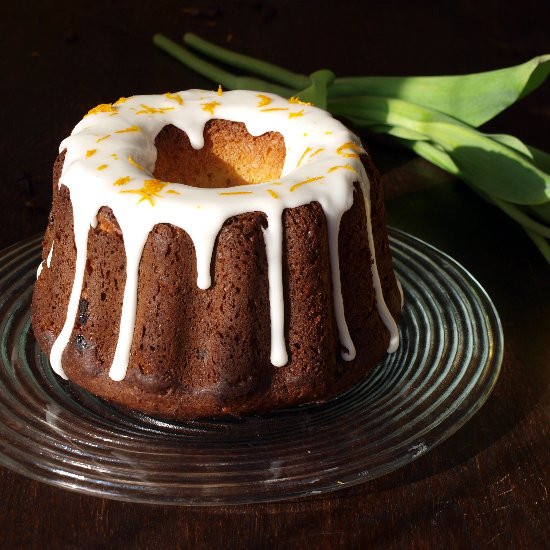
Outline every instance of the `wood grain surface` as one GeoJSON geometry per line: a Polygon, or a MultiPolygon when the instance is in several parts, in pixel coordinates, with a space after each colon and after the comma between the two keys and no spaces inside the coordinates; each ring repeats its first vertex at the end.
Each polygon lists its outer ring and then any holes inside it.
{"type": "MultiPolygon", "coordinates": [[[[467,187],[390,144],[369,142],[385,178],[390,223],[439,247],[463,264],[486,288],[501,315],[506,340],[502,374],[490,399],[468,424],[440,446],[409,465],[372,482],[331,493],[292,501],[242,506],[198,507],[169,507],[126,503],[82,495],[45,485],[0,467],[0,547],[5,548],[508,548],[546,548],[550,546],[549,508],[550,332],[550,269],[519,228],[476,196],[467,187]]],[[[56,2],[12,2],[3,7],[0,22],[1,59],[2,177],[0,184],[0,249],[44,230],[51,197],[51,168],[59,143],[90,107],[122,96],[213,86],[155,48],[150,39],[157,30],[177,40],[186,30],[303,73],[326,67],[341,75],[438,74],[472,72],[515,64],[550,51],[549,2],[528,0],[519,3],[461,0],[451,3],[342,1],[338,2],[175,1],[139,3],[100,0],[80,3],[63,0],[56,2]]],[[[511,133],[550,152],[550,83],[485,127],[487,131],[511,133]]]]}

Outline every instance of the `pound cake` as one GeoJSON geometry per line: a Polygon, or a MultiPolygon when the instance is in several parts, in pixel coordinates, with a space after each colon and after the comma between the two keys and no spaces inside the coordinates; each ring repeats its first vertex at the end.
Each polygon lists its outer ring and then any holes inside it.
{"type": "Polygon", "coordinates": [[[371,159],[356,136],[328,113],[297,99],[249,91],[219,92],[199,90],[124,98],[92,108],[61,145],[54,167],[52,208],[43,243],[43,253],[33,297],[33,327],[38,343],[58,375],[110,402],[164,418],[185,419],[249,414],[329,400],[356,384],[386,353],[395,351],[399,342],[397,324],[403,302],[389,250],[381,185],[371,159]]]}

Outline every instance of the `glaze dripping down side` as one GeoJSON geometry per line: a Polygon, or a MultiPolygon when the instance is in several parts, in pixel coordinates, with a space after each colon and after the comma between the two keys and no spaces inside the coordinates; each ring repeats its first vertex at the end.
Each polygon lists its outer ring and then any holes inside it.
{"type": "Polygon", "coordinates": [[[123,380],[128,366],[136,315],[139,264],[148,235],[157,224],[171,224],[184,230],[192,240],[196,254],[198,288],[207,289],[211,286],[211,264],[216,239],[224,223],[231,217],[248,212],[263,212],[267,220],[264,236],[267,257],[271,330],[271,363],[278,368],[288,363],[288,352],[285,341],[283,271],[283,211],[314,202],[321,204],[327,221],[335,316],[344,359],[349,362],[357,354],[346,323],[340,281],[338,238],[341,217],[353,204],[354,183],[359,182],[364,197],[367,219],[368,240],[372,254],[372,275],[378,312],[390,335],[389,352],[395,351],[399,342],[397,326],[385,302],[378,270],[371,224],[370,184],[360,157],[365,153],[358,138],[326,112],[309,105],[292,103],[275,95],[246,91],[225,92],[220,96],[214,92],[192,90],[175,94],[130,97],[92,109],[60,147],[66,154],[59,185],[70,189],[73,212],[76,255],[75,273],[64,325],[51,350],[50,359],[54,371],[65,378],[61,362],[62,354],[69,341],[78,309],[86,265],[88,230],[97,225],[97,214],[104,205],[111,209],[121,229],[126,253],[126,279],[117,345],[109,375],[114,380],[123,380]],[[205,145],[205,128],[215,122],[226,122],[243,123],[247,133],[254,138],[271,133],[280,134],[284,141],[284,159],[277,170],[253,181],[245,174],[231,186],[197,187],[190,175],[180,184],[159,179],[155,138],[163,129],[172,126],[185,134],[191,147],[199,152],[205,145]]]}

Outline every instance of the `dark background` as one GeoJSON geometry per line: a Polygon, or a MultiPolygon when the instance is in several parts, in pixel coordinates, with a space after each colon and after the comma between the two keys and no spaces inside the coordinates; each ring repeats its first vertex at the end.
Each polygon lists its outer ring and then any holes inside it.
{"type": "MultiPolygon", "coordinates": [[[[365,137],[384,176],[390,223],[430,242],[463,263],[490,293],[502,318],[506,340],[503,373],[492,396],[479,413],[453,437],[412,464],[375,481],[327,495],[280,503],[201,509],[128,504],[80,495],[37,483],[0,468],[0,545],[4,547],[69,548],[136,547],[255,548],[312,547],[441,548],[445,543],[454,548],[541,548],[550,545],[548,521],[550,380],[550,354],[547,343],[550,326],[550,269],[519,227],[474,195],[466,186],[395,147],[365,137]]],[[[11,2],[1,10],[0,25],[1,122],[0,249],[44,229],[51,198],[51,167],[60,142],[91,107],[123,96],[216,86],[188,70],[152,45],[152,33],[161,31],[177,41],[187,31],[304,74],[326,66],[339,75],[400,75],[466,73],[513,65],[550,51],[550,5],[547,1],[363,2],[235,1],[217,2],[109,2],[102,0],[77,3],[64,0],[57,2],[11,2]]],[[[550,82],[484,128],[488,131],[509,133],[550,152],[550,82]]]]}

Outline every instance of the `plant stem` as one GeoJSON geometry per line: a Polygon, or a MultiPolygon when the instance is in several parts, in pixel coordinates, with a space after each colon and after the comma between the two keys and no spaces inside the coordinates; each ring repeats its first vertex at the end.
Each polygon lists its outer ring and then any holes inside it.
{"type": "Polygon", "coordinates": [[[201,59],[185,48],[161,34],[155,34],[153,38],[153,43],[180,61],[185,65],[198,73],[228,89],[244,89],[271,92],[285,97],[289,97],[294,93],[291,89],[266,82],[260,79],[237,76],[201,59]]]}
{"type": "Polygon", "coordinates": [[[537,234],[526,229],[527,236],[528,235],[550,265],[550,245],[544,238],[537,234]]]}
{"type": "Polygon", "coordinates": [[[278,83],[296,90],[300,90],[312,84],[307,76],[293,72],[273,64],[245,55],[237,53],[209,42],[192,33],[186,33],[183,37],[184,43],[196,50],[212,58],[220,61],[226,64],[254,74],[260,75],[278,83]]]}
{"type": "Polygon", "coordinates": [[[506,202],[493,197],[492,198],[492,202],[500,209],[530,232],[537,234],[545,238],[550,238],[550,227],[541,224],[531,218],[515,205],[506,202]]]}

